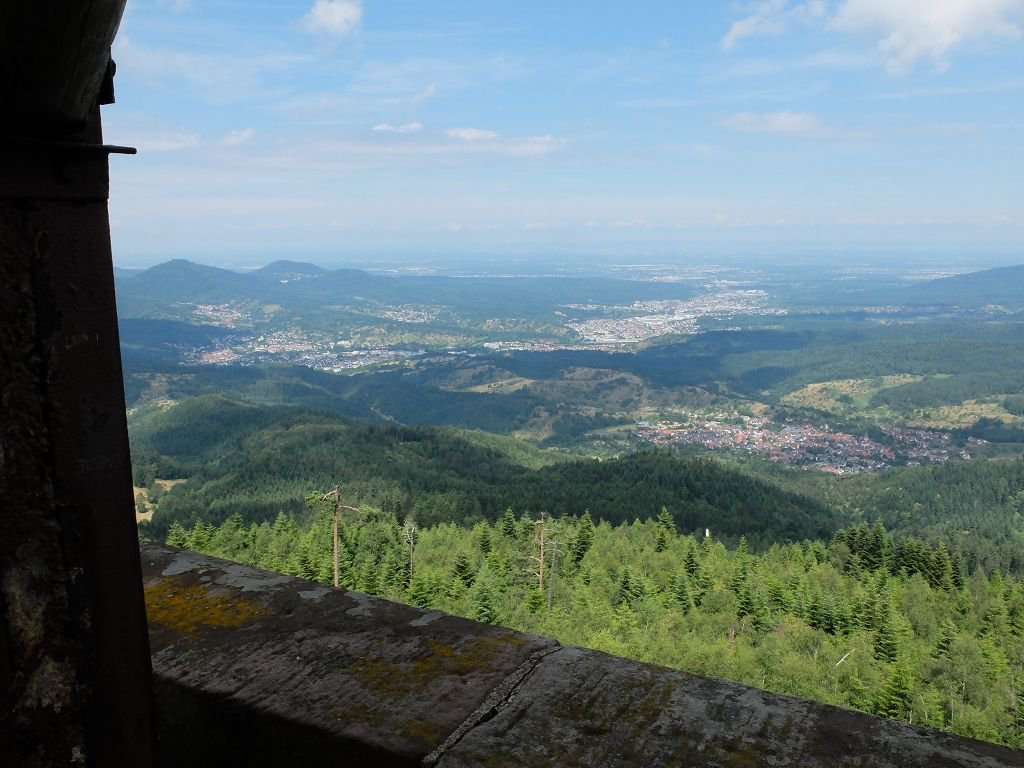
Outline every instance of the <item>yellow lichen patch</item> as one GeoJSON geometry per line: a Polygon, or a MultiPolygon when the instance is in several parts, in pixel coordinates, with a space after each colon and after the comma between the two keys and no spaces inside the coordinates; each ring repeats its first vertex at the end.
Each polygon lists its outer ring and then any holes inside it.
{"type": "Polygon", "coordinates": [[[525,640],[513,635],[475,638],[460,646],[456,646],[430,639],[425,640],[429,652],[409,662],[399,663],[377,658],[360,658],[349,665],[349,671],[365,685],[383,694],[401,695],[413,692],[433,680],[452,675],[461,676],[476,671],[489,669],[504,647],[521,645],[525,640]]]}
{"type": "Polygon", "coordinates": [[[148,620],[152,624],[186,634],[192,634],[204,628],[238,628],[258,620],[264,615],[265,609],[261,604],[242,596],[236,592],[195,584],[186,584],[171,578],[146,586],[144,590],[148,620]]]}
{"type": "Polygon", "coordinates": [[[418,739],[429,748],[433,748],[441,739],[444,734],[440,732],[441,729],[438,723],[424,719],[414,719],[407,721],[401,725],[401,731],[407,739],[418,739]]]}
{"type": "Polygon", "coordinates": [[[428,674],[435,668],[441,665],[449,667],[451,672],[462,675],[477,669],[486,669],[489,662],[505,647],[512,645],[520,645],[525,641],[520,637],[510,635],[506,636],[477,638],[457,649],[449,645],[428,639],[427,643],[432,655],[417,660],[418,671],[428,674]]]}

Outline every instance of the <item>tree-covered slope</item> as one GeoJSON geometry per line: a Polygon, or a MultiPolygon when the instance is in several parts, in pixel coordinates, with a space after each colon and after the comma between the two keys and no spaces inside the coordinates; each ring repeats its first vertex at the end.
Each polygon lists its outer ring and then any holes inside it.
{"type": "Polygon", "coordinates": [[[856,474],[841,477],[792,469],[764,462],[751,462],[748,466],[752,472],[796,493],[823,500],[845,521],[883,521],[887,527],[901,535],[915,536],[933,544],[941,541],[963,553],[970,567],[1024,573],[1024,458],[954,462],[938,465],[897,468],[881,474],[856,474]]]}
{"type": "Polygon", "coordinates": [[[343,484],[350,499],[373,503],[400,516],[411,514],[422,523],[494,518],[508,507],[533,513],[579,514],[588,509],[596,516],[616,522],[649,516],[666,506],[684,531],[710,529],[727,538],[747,534],[755,544],[826,537],[839,525],[827,506],[715,461],[674,457],[665,453],[643,453],[610,460],[570,461],[511,438],[450,428],[363,424],[328,412],[278,406],[262,407],[211,396],[188,399],[169,408],[149,407],[133,414],[130,423],[136,484],[153,489],[157,478],[188,480],[160,496],[151,529],[159,536],[173,520],[218,522],[236,511],[249,520],[268,519],[282,510],[300,514],[305,494],[343,484]]]}
{"type": "Polygon", "coordinates": [[[1015,265],[962,274],[930,281],[913,287],[908,293],[908,299],[918,304],[926,302],[943,303],[963,307],[976,307],[988,305],[1000,305],[1013,309],[1024,307],[1024,265],[1015,265]]]}
{"type": "MultiPolygon", "coordinates": [[[[626,656],[1011,745],[1024,748],[1024,587],[1018,578],[977,570],[969,575],[957,553],[912,539],[893,540],[879,524],[840,530],[830,542],[777,545],[762,553],[751,552],[743,540],[730,550],[713,538],[679,536],[669,515],[614,526],[584,516],[535,518],[504,513],[494,525],[482,521],[471,527],[447,523],[416,529],[403,520],[368,506],[354,513],[346,510],[340,524],[339,585],[351,588],[626,656]],[[538,567],[542,535],[546,556],[538,567]]],[[[305,523],[281,514],[272,522],[247,525],[237,516],[217,528],[202,523],[189,530],[175,524],[167,542],[328,583],[332,577],[332,505],[311,497],[305,523]]]]}

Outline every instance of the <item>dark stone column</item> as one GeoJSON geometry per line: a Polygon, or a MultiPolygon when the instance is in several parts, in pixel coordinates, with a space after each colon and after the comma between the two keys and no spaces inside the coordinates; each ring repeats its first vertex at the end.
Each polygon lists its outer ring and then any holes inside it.
{"type": "Polygon", "coordinates": [[[0,135],[0,502],[0,764],[24,766],[62,765],[147,766],[152,764],[150,669],[119,352],[107,207],[108,172],[97,107],[85,132],[54,142],[0,135]]]}

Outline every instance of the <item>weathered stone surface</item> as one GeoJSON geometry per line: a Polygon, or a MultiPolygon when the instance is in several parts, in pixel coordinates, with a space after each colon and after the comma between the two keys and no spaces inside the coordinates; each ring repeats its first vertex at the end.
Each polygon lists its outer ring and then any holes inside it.
{"type": "Polygon", "coordinates": [[[145,545],[142,553],[163,765],[293,765],[316,760],[319,764],[370,765],[415,765],[460,726],[502,683],[535,655],[557,647],[552,641],[274,574],[168,547],[145,545]]]}
{"type": "Polygon", "coordinates": [[[795,698],[776,695],[740,685],[651,666],[577,648],[565,648],[544,657],[533,672],[492,718],[477,725],[441,756],[436,768],[570,766],[676,766],[689,768],[746,766],[847,767],[991,768],[1024,765],[1024,753],[795,698]]]}
{"type": "Polygon", "coordinates": [[[569,766],[727,768],[746,766],[922,768],[1005,768],[1024,765],[1024,753],[816,703],[557,644],[548,640],[307,582],[168,547],[144,545],[143,565],[155,674],[163,766],[246,765],[422,765],[440,768],[569,766]]]}

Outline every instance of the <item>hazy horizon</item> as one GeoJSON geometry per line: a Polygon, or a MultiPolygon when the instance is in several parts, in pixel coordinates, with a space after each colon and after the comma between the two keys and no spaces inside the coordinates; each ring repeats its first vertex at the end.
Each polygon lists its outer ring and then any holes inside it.
{"type": "Polygon", "coordinates": [[[273,253],[306,260],[318,254],[421,254],[594,251],[628,256],[706,248],[743,249],[758,243],[866,244],[886,242],[909,248],[957,244],[981,250],[1024,243],[1024,68],[1021,64],[1024,1],[776,0],[676,3],[652,0],[629,7],[582,3],[404,3],[375,0],[307,0],[295,4],[192,0],[140,0],[129,4],[113,52],[118,65],[117,103],[103,110],[107,141],[140,147],[138,157],[112,157],[110,209],[115,254],[121,263],[273,253]]]}

